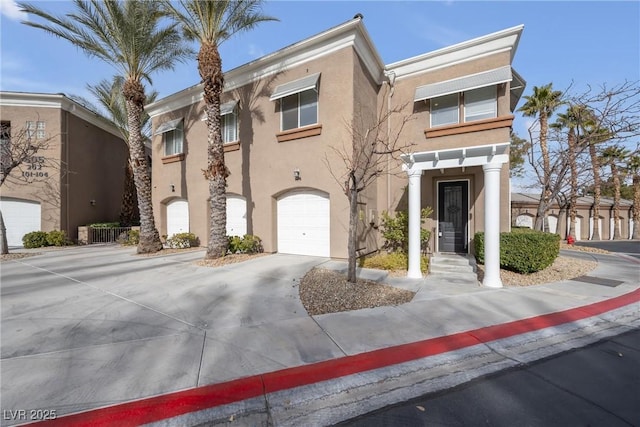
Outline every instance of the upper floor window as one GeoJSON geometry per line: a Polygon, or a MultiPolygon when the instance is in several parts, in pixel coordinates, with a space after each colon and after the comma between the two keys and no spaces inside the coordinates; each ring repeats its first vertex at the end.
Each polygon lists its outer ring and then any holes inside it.
{"type": "Polygon", "coordinates": [[[223,143],[230,143],[238,141],[238,126],[237,103],[236,101],[232,101],[221,105],[221,117],[222,133],[223,143]]]}
{"type": "Polygon", "coordinates": [[[467,122],[497,117],[497,97],[496,86],[488,86],[464,92],[464,102],[465,116],[464,121],[467,122]]]}
{"type": "Polygon", "coordinates": [[[318,94],[314,88],[303,92],[288,96],[282,99],[281,110],[282,108],[282,130],[284,131],[318,123],[318,94]]]}
{"type": "Polygon", "coordinates": [[[34,137],[37,139],[41,139],[45,138],[45,121],[27,121],[25,125],[26,133],[26,137],[30,139],[34,137]]]}
{"type": "Polygon", "coordinates": [[[183,117],[165,122],[159,125],[153,135],[162,135],[163,139],[164,151],[164,156],[170,156],[183,153],[183,142],[184,138],[183,123],[183,117]]]}
{"type": "Polygon", "coordinates": [[[318,84],[320,73],[316,73],[294,81],[277,86],[270,99],[273,101],[280,100],[281,120],[281,130],[283,131],[295,129],[318,123],[318,84]]]}
{"type": "Polygon", "coordinates": [[[431,99],[431,127],[443,125],[454,124],[459,123],[459,97],[457,93],[431,99]]]}

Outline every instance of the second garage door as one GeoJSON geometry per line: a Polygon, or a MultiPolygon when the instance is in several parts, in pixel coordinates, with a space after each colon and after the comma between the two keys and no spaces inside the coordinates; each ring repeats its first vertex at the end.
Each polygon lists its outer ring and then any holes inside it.
{"type": "Polygon", "coordinates": [[[287,193],[279,198],[277,202],[277,237],[278,252],[283,253],[330,257],[330,204],[328,194],[317,191],[296,191],[287,193]]]}
{"type": "Polygon", "coordinates": [[[175,234],[189,232],[189,208],[187,200],[175,200],[166,205],[167,217],[167,236],[171,237],[175,234]]]}

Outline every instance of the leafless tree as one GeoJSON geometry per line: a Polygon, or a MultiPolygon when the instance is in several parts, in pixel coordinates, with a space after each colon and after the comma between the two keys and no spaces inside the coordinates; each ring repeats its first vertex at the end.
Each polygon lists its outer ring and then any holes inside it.
{"type": "MultiPolygon", "coordinates": [[[[48,174],[40,172],[48,159],[44,156],[36,156],[39,152],[44,151],[48,148],[52,137],[37,138],[36,130],[25,127],[16,129],[7,122],[2,122],[0,132],[0,189],[7,182],[18,184],[26,184],[40,178],[38,174],[42,174],[42,178],[46,179],[48,174]]],[[[0,254],[9,254],[4,220],[0,210],[0,254]]]]}
{"type": "Polygon", "coordinates": [[[398,173],[398,169],[389,168],[389,165],[399,165],[399,156],[404,153],[412,144],[401,138],[402,132],[407,122],[411,119],[409,115],[401,114],[407,104],[389,110],[385,104],[377,114],[368,114],[362,109],[357,111],[351,123],[345,123],[351,140],[344,141],[341,147],[332,146],[331,148],[343,162],[340,170],[325,156],[324,161],[337,183],[342,186],[349,201],[348,262],[347,281],[352,284],[356,284],[357,238],[358,210],[359,195],[367,189],[379,176],[389,173],[398,173]]]}

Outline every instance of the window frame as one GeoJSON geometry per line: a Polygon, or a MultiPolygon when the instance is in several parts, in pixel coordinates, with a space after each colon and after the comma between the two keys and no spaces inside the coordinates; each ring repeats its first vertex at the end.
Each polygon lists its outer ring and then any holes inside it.
{"type": "Polygon", "coordinates": [[[319,122],[319,94],[317,88],[313,88],[302,91],[280,98],[280,128],[281,132],[291,131],[309,126],[317,125],[319,122]],[[297,126],[293,127],[285,128],[284,125],[285,112],[284,107],[285,101],[293,99],[294,96],[297,104],[295,108],[296,113],[296,122],[297,126]],[[315,122],[309,123],[301,124],[301,113],[306,106],[313,106],[315,109],[315,122]],[[314,99],[311,103],[303,105],[301,104],[302,96],[311,92],[315,93],[314,99]]]}
{"type": "MultiPolygon", "coordinates": [[[[430,127],[434,127],[451,125],[460,124],[460,93],[456,91],[456,93],[444,95],[430,99],[429,116],[430,123],[430,127]],[[455,96],[456,102],[456,106],[454,111],[456,112],[456,121],[446,121],[448,122],[434,124],[434,104],[436,100],[446,98],[454,98],[455,96]]],[[[447,109],[452,109],[452,107],[444,107],[447,109]]]]}
{"type": "Polygon", "coordinates": [[[223,144],[232,144],[239,141],[239,130],[238,123],[237,104],[231,111],[225,114],[221,114],[222,136],[223,144]],[[227,122],[229,119],[229,117],[233,117],[234,139],[227,140],[227,128],[230,127],[227,122]]]}
{"type": "Polygon", "coordinates": [[[181,121],[175,128],[162,133],[164,154],[165,157],[178,155],[184,153],[184,121],[181,121]],[[171,135],[172,139],[171,144],[172,142],[173,152],[167,152],[169,135],[171,135]],[[177,136],[178,134],[180,138],[180,149],[178,152],[175,148],[177,136]]]}
{"type": "Polygon", "coordinates": [[[462,93],[464,110],[463,117],[464,123],[468,123],[481,120],[496,118],[498,117],[498,101],[497,86],[493,85],[491,86],[486,86],[465,91],[462,93]],[[480,106],[483,101],[488,103],[490,102],[492,108],[489,114],[484,110],[473,116],[468,116],[467,111],[470,104],[468,100],[470,94],[491,91],[492,89],[492,97],[485,98],[478,100],[474,100],[473,103],[480,106]]]}

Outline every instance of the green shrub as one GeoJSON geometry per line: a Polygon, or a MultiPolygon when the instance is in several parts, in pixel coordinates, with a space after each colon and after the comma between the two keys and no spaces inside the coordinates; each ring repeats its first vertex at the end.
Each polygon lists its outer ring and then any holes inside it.
{"type": "Polygon", "coordinates": [[[121,233],[116,242],[122,245],[129,246],[138,245],[140,238],[140,230],[134,229],[121,233]]]}
{"type": "Polygon", "coordinates": [[[67,237],[65,231],[61,230],[54,230],[47,233],[46,241],[49,246],[65,246],[71,244],[67,237]]]}
{"type": "MultiPolygon", "coordinates": [[[[500,233],[500,264],[501,268],[523,274],[530,274],[544,269],[552,265],[559,254],[559,249],[560,235],[530,230],[526,231],[520,230],[509,232],[500,233]]],[[[476,260],[480,263],[484,263],[485,250],[484,243],[484,232],[477,232],[474,237],[474,244],[476,260]]]]}
{"type": "MultiPolygon", "coordinates": [[[[392,253],[382,252],[375,255],[366,257],[360,259],[360,267],[387,270],[391,271],[396,270],[408,270],[408,254],[401,252],[390,252],[392,253]]],[[[428,269],[428,258],[424,256],[421,256],[421,269],[423,273],[426,273],[428,269]]]]}
{"type": "MultiPolygon", "coordinates": [[[[408,253],[408,215],[406,211],[399,211],[395,213],[395,217],[391,217],[385,210],[382,214],[381,231],[385,241],[383,247],[388,250],[394,252],[400,251],[400,252],[408,253]]],[[[421,227],[420,245],[423,252],[425,252],[430,238],[430,231],[421,227]]],[[[434,211],[429,207],[421,209],[421,225],[434,211]]]]}
{"type": "Polygon", "coordinates": [[[47,237],[48,233],[43,231],[36,231],[25,234],[22,239],[24,248],[37,248],[41,247],[48,246],[47,237]]]}
{"type": "Polygon", "coordinates": [[[103,223],[99,223],[89,224],[89,227],[96,228],[116,228],[120,227],[120,223],[118,222],[101,222],[103,223]]]}
{"type": "Polygon", "coordinates": [[[242,237],[238,236],[228,236],[228,253],[234,254],[235,253],[259,253],[263,251],[262,242],[258,236],[246,234],[242,237]]]}
{"type": "Polygon", "coordinates": [[[169,248],[176,248],[181,249],[199,246],[199,241],[195,234],[191,233],[177,233],[172,236],[166,240],[166,242],[169,248]]]}

